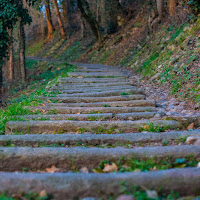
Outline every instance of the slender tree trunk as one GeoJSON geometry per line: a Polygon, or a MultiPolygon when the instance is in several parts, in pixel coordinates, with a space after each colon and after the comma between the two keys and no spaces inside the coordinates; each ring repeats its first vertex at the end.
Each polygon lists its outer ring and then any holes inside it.
{"type": "Polygon", "coordinates": [[[45,7],[46,17],[48,28],[48,39],[51,39],[53,35],[54,30],[55,30],[53,26],[51,14],[50,5],[50,0],[45,0],[45,7]]]}
{"type": "Polygon", "coordinates": [[[62,7],[63,13],[62,11],[63,15],[63,19],[64,25],[65,26],[67,27],[68,23],[68,17],[67,4],[66,0],[63,0],[62,3],[62,7]]]}
{"type": "Polygon", "coordinates": [[[22,20],[23,19],[20,19],[19,24],[19,60],[21,75],[22,82],[25,83],[26,81],[26,75],[25,60],[25,37],[24,24],[22,20]]]}
{"type": "Polygon", "coordinates": [[[163,4],[163,0],[157,0],[157,7],[158,13],[160,20],[162,18],[163,4]]]}
{"type": "Polygon", "coordinates": [[[8,30],[8,31],[10,39],[9,48],[9,59],[7,63],[8,69],[8,79],[10,83],[13,81],[14,75],[14,62],[13,47],[13,29],[12,29],[8,30]]]}
{"type": "Polygon", "coordinates": [[[98,41],[99,45],[100,46],[104,45],[103,44],[100,31],[99,29],[99,25],[92,13],[91,11],[88,3],[87,0],[77,0],[77,4],[79,9],[80,9],[82,15],[90,26],[92,31],[93,31],[94,34],[98,41]]]}
{"type": "Polygon", "coordinates": [[[66,34],[64,28],[61,16],[59,9],[58,3],[57,0],[53,0],[55,7],[56,13],[57,19],[58,17],[58,21],[60,28],[61,34],[61,38],[64,39],[66,38],[66,34]]]}
{"type": "Polygon", "coordinates": [[[175,16],[175,12],[176,2],[177,4],[176,0],[169,0],[168,4],[169,6],[169,12],[171,17],[175,16]]]}

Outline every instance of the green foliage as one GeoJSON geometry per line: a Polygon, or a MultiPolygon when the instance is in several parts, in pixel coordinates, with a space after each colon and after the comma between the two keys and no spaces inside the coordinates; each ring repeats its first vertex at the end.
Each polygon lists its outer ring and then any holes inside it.
{"type": "Polygon", "coordinates": [[[150,132],[164,132],[168,129],[172,127],[166,126],[157,126],[153,124],[155,123],[150,122],[152,123],[150,123],[146,125],[142,128],[141,127],[139,131],[141,132],[145,131],[150,132]]]}
{"type": "MultiPolygon", "coordinates": [[[[0,54],[0,62],[7,56],[8,46],[10,38],[9,39],[8,29],[12,29],[19,19],[22,19],[23,24],[29,23],[31,22],[31,18],[28,13],[28,10],[23,7],[23,3],[22,0],[1,0],[0,3],[0,36],[1,34],[0,41],[0,45],[1,49],[0,54]]],[[[27,0],[28,3],[35,2],[33,1],[29,1],[27,0]]]]}

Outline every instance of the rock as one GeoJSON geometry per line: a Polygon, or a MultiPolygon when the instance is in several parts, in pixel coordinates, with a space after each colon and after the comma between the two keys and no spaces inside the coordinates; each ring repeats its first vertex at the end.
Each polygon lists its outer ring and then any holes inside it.
{"type": "Polygon", "coordinates": [[[194,145],[196,145],[200,146],[200,139],[199,139],[195,141],[194,145]]]}
{"type": "Polygon", "coordinates": [[[157,114],[153,117],[157,118],[161,118],[161,114],[157,114]]]}
{"type": "Polygon", "coordinates": [[[130,195],[123,195],[119,196],[116,200],[134,200],[135,199],[134,196],[130,195]]]}
{"type": "Polygon", "coordinates": [[[185,106],[186,103],[184,102],[182,102],[178,105],[183,106],[185,106]]]}
{"type": "Polygon", "coordinates": [[[197,138],[192,136],[191,136],[187,138],[186,143],[187,144],[194,144],[196,142],[197,138]]]}

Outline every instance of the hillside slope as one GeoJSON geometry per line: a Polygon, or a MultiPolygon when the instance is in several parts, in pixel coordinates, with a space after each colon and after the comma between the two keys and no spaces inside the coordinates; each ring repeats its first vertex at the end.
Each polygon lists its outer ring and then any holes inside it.
{"type": "Polygon", "coordinates": [[[104,46],[100,50],[95,42],[88,38],[80,39],[78,35],[68,40],[60,40],[56,32],[53,40],[45,44],[41,42],[36,43],[29,46],[27,53],[30,56],[37,56],[62,60],[69,62],[75,62],[100,63],[110,65],[125,66],[141,75],[145,79],[156,85],[163,85],[169,89],[170,93],[181,100],[187,100],[198,103],[200,99],[200,18],[180,25],[169,23],[169,19],[163,19],[163,23],[159,24],[154,33],[149,34],[147,26],[147,14],[144,12],[135,13],[135,17],[127,22],[125,26],[120,29],[116,34],[104,36],[104,46]]]}

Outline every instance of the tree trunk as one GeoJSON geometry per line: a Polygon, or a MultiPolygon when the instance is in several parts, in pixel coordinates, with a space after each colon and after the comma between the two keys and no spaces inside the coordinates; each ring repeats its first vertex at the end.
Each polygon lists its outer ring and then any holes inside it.
{"type": "Polygon", "coordinates": [[[158,16],[161,20],[162,17],[163,5],[163,0],[157,0],[157,4],[158,16]]]}
{"type": "Polygon", "coordinates": [[[169,8],[169,12],[171,17],[174,17],[175,16],[175,12],[176,2],[177,4],[176,0],[169,0],[169,4],[168,2],[169,8]]]}
{"type": "Polygon", "coordinates": [[[99,28],[99,25],[92,13],[91,11],[88,3],[87,0],[77,0],[77,4],[79,9],[80,9],[82,15],[90,26],[94,34],[98,41],[100,47],[101,46],[103,45],[101,36],[99,28]]]}
{"type": "Polygon", "coordinates": [[[23,19],[20,19],[19,24],[19,60],[21,75],[22,83],[25,83],[26,81],[26,76],[25,61],[25,37],[24,24],[22,20],[23,19]]]}
{"type": "Polygon", "coordinates": [[[14,75],[14,70],[13,65],[14,67],[14,62],[13,47],[13,29],[12,29],[8,30],[8,31],[10,39],[9,46],[9,59],[7,63],[8,69],[8,76],[9,84],[13,81],[14,75]]]}
{"type": "Polygon", "coordinates": [[[68,23],[68,17],[67,4],[66,0],[63,0],[62,3],[63,17],[64,26],[67,27],[68,23]]]}
{"type": "Polygon", "coordinates": [[[61,38],[64,39],[66,38],[66,35],[63,24],[61,17],[61,15],[59,9],[57,0],[53,0],[55,7],[56,15],[58,19],[58,21],[60,28],[61,34],[61,38]]]}
{"type": "Polygon", "coordinates": [[[50,0],[45,0],[45,7],[46,17],[48,28],[48,39],[51,39],[53,35],[54,30],[55,30],[53,26],[51,14],[50,5],[50,0]]]}

